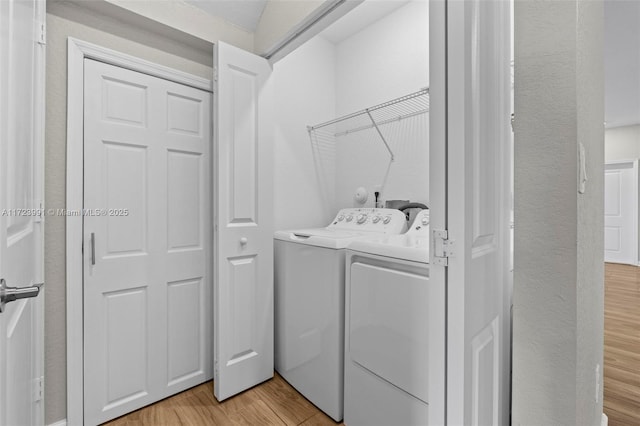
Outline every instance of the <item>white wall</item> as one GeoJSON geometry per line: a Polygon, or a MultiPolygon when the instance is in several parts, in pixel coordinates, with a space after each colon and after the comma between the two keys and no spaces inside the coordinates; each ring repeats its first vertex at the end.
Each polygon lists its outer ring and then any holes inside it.
{"type": "MultiPolygon", "coordinates": [[[[402,7],[340,43],[336,47],[336,115],[342,115],[357,111],[416,91],[429,85],[428,48],[428,1],[413,1],[402,7]]],[[[383,127],[382,130],[396,156],[388,171],[388,176],[381,195],[381,199],[407,199],[428,204],[428,120],[421,116],[383,127]]],[[[374,189],[385,181],[389,156],[380,138],[372,131],[367,131],[337,140],[336,189],[336,202],[338,206],[355,206],[353,196],[357,187],[364,186],[369,192],[368,206],[374,206],[374,189]]]]}
{"type": "MultiPolygon", "coordinates": [[[[337,140],[335,144],[325,139],[322,144],[312,144],[305,126],[330,120],[342,114],[349,113],[411,93],[428,86],[428,2],[416,1],[407,4],[336,45],[319,36],[314,38],[274,65],[277,91],[277,127],[275,153],[275,229],[324,226],[332,219],[339,208],[354,206],[353,195],[357,186],[364,186],[369,192],[368,206],[374,206],[374,186],[381,184],[387,170],[389,156],[381,140],[376,136],[372,139],[362,139],[361,134],[337,140]]],[[[382,127],[397,157],[389,170],[384,199],[405,199],[428,203],[428,116],[422,116],[382,127]]]]}
{"type": "Polygon", "coordinates": [[[567,0],[560,2],[515,1],[514,5],[515,33],[515,253],[513,308],[513,424],[599,425],[602,417],[602,397],[604,250],[603,234],[604,220],[604,159],[602,118],[604,114],[603,13],[602,1],[567,0]],[[584,144],[588,179],[584,194],[578,193],[578,145],[584,144]]]}
{"type": "Polygon", "coordinates": [[[289,229],[325,226],[335,215],[333,192],[329,193],[327,198],[322,197],[323,192],[315,170],[315,158],[306,126],[335,115],[335,50],[333,45],[317,36],[275,64],[273,73],[276,90],[276,132],[274,148],[274,207],[275,229],[289,229]]]}
{"type": "Polygon", "coordinates": [[[640,125],[628,126],[605,129],[605,162],[620,160],[626,160],[640,158],[640,125]]]}
{"type": "Polygon", "coordinates": [[[103,0],[106,2],[119,7],[127,11],[152,20],[164,25],[181,31],[212,43],[223,41],[249,51],[253,51],[254,34],[226,21],[221,18],[211,15],[192,5],[182,1],[151,1],[129,0],[103,0]]]}

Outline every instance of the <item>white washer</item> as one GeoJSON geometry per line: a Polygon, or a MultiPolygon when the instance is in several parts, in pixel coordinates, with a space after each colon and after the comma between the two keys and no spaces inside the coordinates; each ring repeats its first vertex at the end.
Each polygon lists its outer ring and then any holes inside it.
{"type": "Polygon", "coordinates": [[[344,371],[344,284],[345,248],[350,242],[366,236],[392,234],[400,234],[406,230],[406,218],[401,211],[393,209],[351,208],[340,210],[330,225],[324,228],[276,232],[274,237],[275,265],[275,368],[289,383],[320,409],[337,421],[343,419],[344,371]]]}
{"type": "Polygon", "coordinates": [[[429,211],[424,209],[416,217],[412,226],[406,234],[371,238],[367,240],[354,241],[349,247],[346,258],[345,331],[345,396],[344,421],[347,426],[384,426],[393,425],[410,426],[441,425],[445,423],[445,290],[443,286],[433,286],[429,279],[429,211]]]}

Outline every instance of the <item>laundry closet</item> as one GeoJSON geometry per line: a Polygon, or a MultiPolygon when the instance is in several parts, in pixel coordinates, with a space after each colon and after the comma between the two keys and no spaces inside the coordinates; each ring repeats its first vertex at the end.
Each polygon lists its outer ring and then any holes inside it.
{"type": "Polygon", "coordinates": [[[400,2],[365,2],[274,65],[276,134],[274,140],[274,369],[293,387],[335,421],[351,425],[392,424],[419,425],[444,423],[444,393],[445,347],[444,286],[429,282],[429,227],[429,3],[422,1],[400,2]],[[357,252],[351,246],[363,241],[357,252]]]}
{"type": "MultiPolygon", "coordinates": [[[[130,8],[110,2],[50,2],[36,29],[41,56],[46,42],[46,106],[47,166],[31,170],[34,181],[45,176],[47,207],[60,207],[63,213],[47,219],[47,309],[39,308],[47,326],[45,343],[32,352],[35,378],[25,367],[15,398],[28,402],[32,384],[44,391],[32,409],[44,413],[43,400],[47,402],[47,424],[62,419],[68,424],[99,424],[214,377],[214,396],[221,402],[272,378],[278,367],[282,304],[277,231],[308,230],[288,233],[300,242],[313,240],[314,230],[333,231],[333,261],[337,307],[331,344],[335,357],[345,363],[330,373],[340,381],[348,375],[347,357],[370,372],[386,382],[383,387],[345,392],[360,396],[358,403],[386,411],[383,424],[410,424],[392,412],[413,413],[411,406],[393,403],[407,394],[415,403],[438,408],[438,416],[416,424],[443,424],[445,411],[448,423],[502,423],[508,410],[509,323],[502,275],[507,172],[498,167],[507,156],[507,92],[497,89],[505,82],[507,2],[434,2],[422,1],[321,2],[311,14],[268,23],[279,30],[272,41],[260,30],[246,37],[225,24],[218,35],[217,22],[177,1],[170,4],[196,19],[163,24],[162,14],[175,12],[158,4],[130,8]],[[350,317],[372,326],[370,334],[348,336],[350,317]],[[94,217],[83,213],[125,208],[128,215],[94,217]],[[347,240],[369,233],[378,239],[351,246],[347,240]],[[46,352],[47,380],[39,373],[46,352]],[[483,25],[467,30],[470,18],[483,25]]],[[[285,324],[298,326],[298,336],[308,337],[307,355],[287,360],[300,366],[326,345],[320,334],[301,321],[284,319],[285,324]]],[[[301,304],[290,304],[301,316],[322,322],[326,314],[313,291],[299,291],[301,304]]],[[[26,186],[17,188],[42,211],[42,198],[30,196],[26,186]]],[[[24,342],[42,338],[44,320],[39,330],[27,333],[24,342]]],[[[37,152],[15,151],[34,164],[37,152]]],[[[349,426],[372,423],[344,418],[349,426]]],[[[341,405],[341,389],[333,395],[341,405]]],[[[317,251],[305,251],[311,261],[317,251]]]]}
{"type": "Polygon", "coordinates": [[[320,129],[316,132],[307,130],[307,126],[314,126],[421,91],[429,86],[429,55],[428,2],[422,1],[402,2],[364,2],[328,28],[274,64],[276,133],[274,139],[274,230],[327,225],[341,207],[374,207],[375,192],[379,192],[382,205],[388,200],[408,200],[429,205],[429,162],[428,95],[419,96],[414,105],[391,106],[382,113],[408,117],[399,121],[379,125],[380,130],[394,157],[392,162],[385,143],[366,116],[320,129]],[[362,205],[353,200],[358,187],[367,190],[367,200],[362,205]],[[332,130],[343,134],[331,138],[332,130]],[[347,133],[364,126],[364,130],[347,133]]]}

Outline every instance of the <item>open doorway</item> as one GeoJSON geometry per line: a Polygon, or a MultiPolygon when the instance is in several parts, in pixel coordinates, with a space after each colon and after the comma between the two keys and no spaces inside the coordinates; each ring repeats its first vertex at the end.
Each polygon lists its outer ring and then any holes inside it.
{"type": "Polygon", "coordinates": [[[605,186],[605,310],[604,333],[604,413],[608,416],[610,425],[631,425],[640,424],[640,403],[638,399],[640,392],[640,335],[638,331],[640,324],[640,278],[638,243],[638,160],[640,156],[640,66],[640,2],[613,1],[605,3],[605,186]]]}

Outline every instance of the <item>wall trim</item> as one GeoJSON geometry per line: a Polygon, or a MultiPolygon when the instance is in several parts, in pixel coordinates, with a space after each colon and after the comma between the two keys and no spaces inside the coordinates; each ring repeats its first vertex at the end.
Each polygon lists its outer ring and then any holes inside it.
{"type": "MultiPolygon", "coordinates": [[[[70,37],[67,42],[68,47],[67,70],[67,105],[66,210],[71,211],[81,211],[83,207],[83,163],[84,67],[84,59],[92,59],[206,91],[212,92],[214,82],[200,77],[70,37]]],[[[79,425],[84,423],[83,396],[83,286],[83,216],[66,215],[66,315],[67,349],[67,419],[53,424],[56,426],[79,425]]]]}

